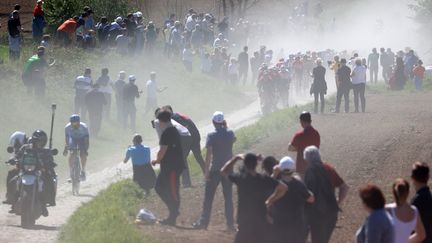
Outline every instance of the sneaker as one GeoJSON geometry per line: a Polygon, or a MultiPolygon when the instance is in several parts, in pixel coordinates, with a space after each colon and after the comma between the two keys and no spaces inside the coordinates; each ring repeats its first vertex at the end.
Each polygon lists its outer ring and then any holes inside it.
{"type": "Polygon", "coordinates": [[[49,214],[47,209],[44,205],[42,208],[42,216],[47,217],[48,217],[49,214]]]}
{"type": "Polygon", "coordinates": [[[161,225],[174,226],[176,225],[176,221],[175,223],[176,220],[168,218],[166,219],[165,219],[159,222],[161,225]]]}
{"type": "Polygon", "coordinates": [[[72,183],[72,179],[70,178],[68,178],[67,181],[68,183],[72,183]]]}
{"type": "Polygon", "coordinates": [[[208,225],[202,224],[200,220],[197,221],[192,224],[192,227],[195,229],[202,229],[207,230],[208,225]]]}
{"type": "Polygon", "coordinates": [[[227,232],[237,232],[237,228],[233,225],[228,225],[226,229],[227,232]]]}
{"type": "Polygon", "coordinates": [[[1,203],[6,204],[12,205],[14,203],[10,202],[12,201],[6,200],[1,203]]]}
{"type": "Polygon", "coordinates": [[[86,181],[86,175],[85,171],[81,171],[80,180],[82,181],[86,181]]]}

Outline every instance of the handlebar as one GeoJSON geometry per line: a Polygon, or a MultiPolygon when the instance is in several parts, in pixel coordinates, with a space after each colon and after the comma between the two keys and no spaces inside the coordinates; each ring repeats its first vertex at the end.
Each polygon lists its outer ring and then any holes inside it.
{"type": "Polygon", "coordinates": [[[13,158],[9,159],[9,160],[5,162],[5,164],[14,165],[15,165],[19,162],[18,161],[16,158],[13,158]]]}

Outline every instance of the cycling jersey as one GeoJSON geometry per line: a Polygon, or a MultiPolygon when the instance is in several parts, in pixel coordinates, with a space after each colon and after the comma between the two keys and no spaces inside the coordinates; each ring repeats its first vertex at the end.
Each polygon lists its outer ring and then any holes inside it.
{"type": "Polygon", "coordinates": [[[65,128],[65,135],[67,143],[67,145],[70,149],[75,148],[77,148],[81,150],[88,150],[87,145],[85,141],[89,138],[89,132],[86,124],[80,121],[80,125],[78,129],[77,127],[76,129],[72,127],[71,123],[68,123],[65,128]]]}

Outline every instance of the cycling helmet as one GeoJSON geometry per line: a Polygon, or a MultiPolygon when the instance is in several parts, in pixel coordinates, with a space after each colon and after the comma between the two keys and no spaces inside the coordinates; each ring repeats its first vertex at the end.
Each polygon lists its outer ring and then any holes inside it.
{"type": "Polygon", "coordinates": [[[72,123],[76,122],[80,122],[80,116],[76,114],[73,114],[70,118],[70,122],[72,123]]]}
{"type": "Polygon", "coordinates": [[[31,139],[31,143],[38,146],[40,148],[44,148],[46,145],[48,141],[48,138],[46,133],[42,130],[35,130],[37,131],[33,132],[31,139]]]}

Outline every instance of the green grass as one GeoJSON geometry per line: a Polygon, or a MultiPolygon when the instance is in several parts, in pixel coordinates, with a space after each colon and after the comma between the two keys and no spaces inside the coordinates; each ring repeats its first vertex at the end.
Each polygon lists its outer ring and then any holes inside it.
{"type": "Polygon", "coordinates": [[[143,193],[139,187],[135,183],[130,180],[125,180],[113,184],[105,190],[99,193],[97,197],[77,210],[62,229],[59,238],[59,242],[72,243],[93,243],[98,242],[111,243],[109,242],[118,243],[124,242],[124,243],[153,242],[148,239],[143,237],[138,228],[134,226],[132,221],[138,208],[139,203],[143,198],[143,193]]]}
{"type": "MultiPolygon", "coordinates": [[[[121,58],[115,53],[101,53],[98,49],[90,53],[80,49],[73,49],[67,50],[59,48],[49,51],[48,58],[56,58],[56,65],[47,71],[47,96],[39,101],[27,94],[21,79],[21,72],[24,61],[31,56],[34,47],[24,47],[21,60],[12,64],[8,59],[8,47],[0,45],[0,58],[4,60],[4,64],[0,64],[0,101],[1,105],[0,114],[0,123],[2,127],[0,131],[0,149],[5,151],[10,134],[18,129],[30,133],[37,129],[42,129],[49,133],[51,115],[50,111],[51,103],[56,103],[58,108],[56,114],[54,134],[54,147],[62,149],[64,145],[64,127],[73,111],[73,105],[74,91],[73,86],[76,76],[81,75],[86,67],[91,67],[93,71],[93,80],[100,76],[100,70],[104,67],[108,67],[110,71],[110,77],[115,80],[119,71],[124,70],[129,74],[135,74],[139,88],[145,90],[145,84],[151,71],[157,71],[159,86],[168,86],[168,90],[160,94],[159,99],[160,105],[171,104],[175,111],[187,114],[195,121],[207,120],[215,110],[222,110],[228,112],[241,108],[250,102],[252,98],[246,96],[239,88],[225,85],[223,81],[201,74],[198,69],[200,63],[195,63],[195,70],[191,73],[186,72],[180,61],[168,60],[155,54],[154,57],[139,56],[128,58],[121,58]]],[[[118,163],[124,150],[131,141],[133,131],[123,130],[116,120],[115,98],[112,99],[111,121],[104,120],[99,138],[95,139],[91,138],[90,144],[88,169],[92,171],[118,163]]],[[[150,114],[144,117],[145,97],[141,97],[137,102],[137,132],[142,133],[145,143],[152,141],[157,137],[151,127],[150,120],[154,117],[150,114]]],[[[66,158],[57,155],[56,161],[59,165],[57,169],[61,183],[67,174],[66,158]]],[[[9,155],[3,151],[0,155],[0,161],[6,161],[9,155]]],[[[8,167],[4,166],[0,173],[0,178],[4,178],[8,167]]],[[[4,191],[3,179],[0,182],[0,192],[4,191]]]]}

